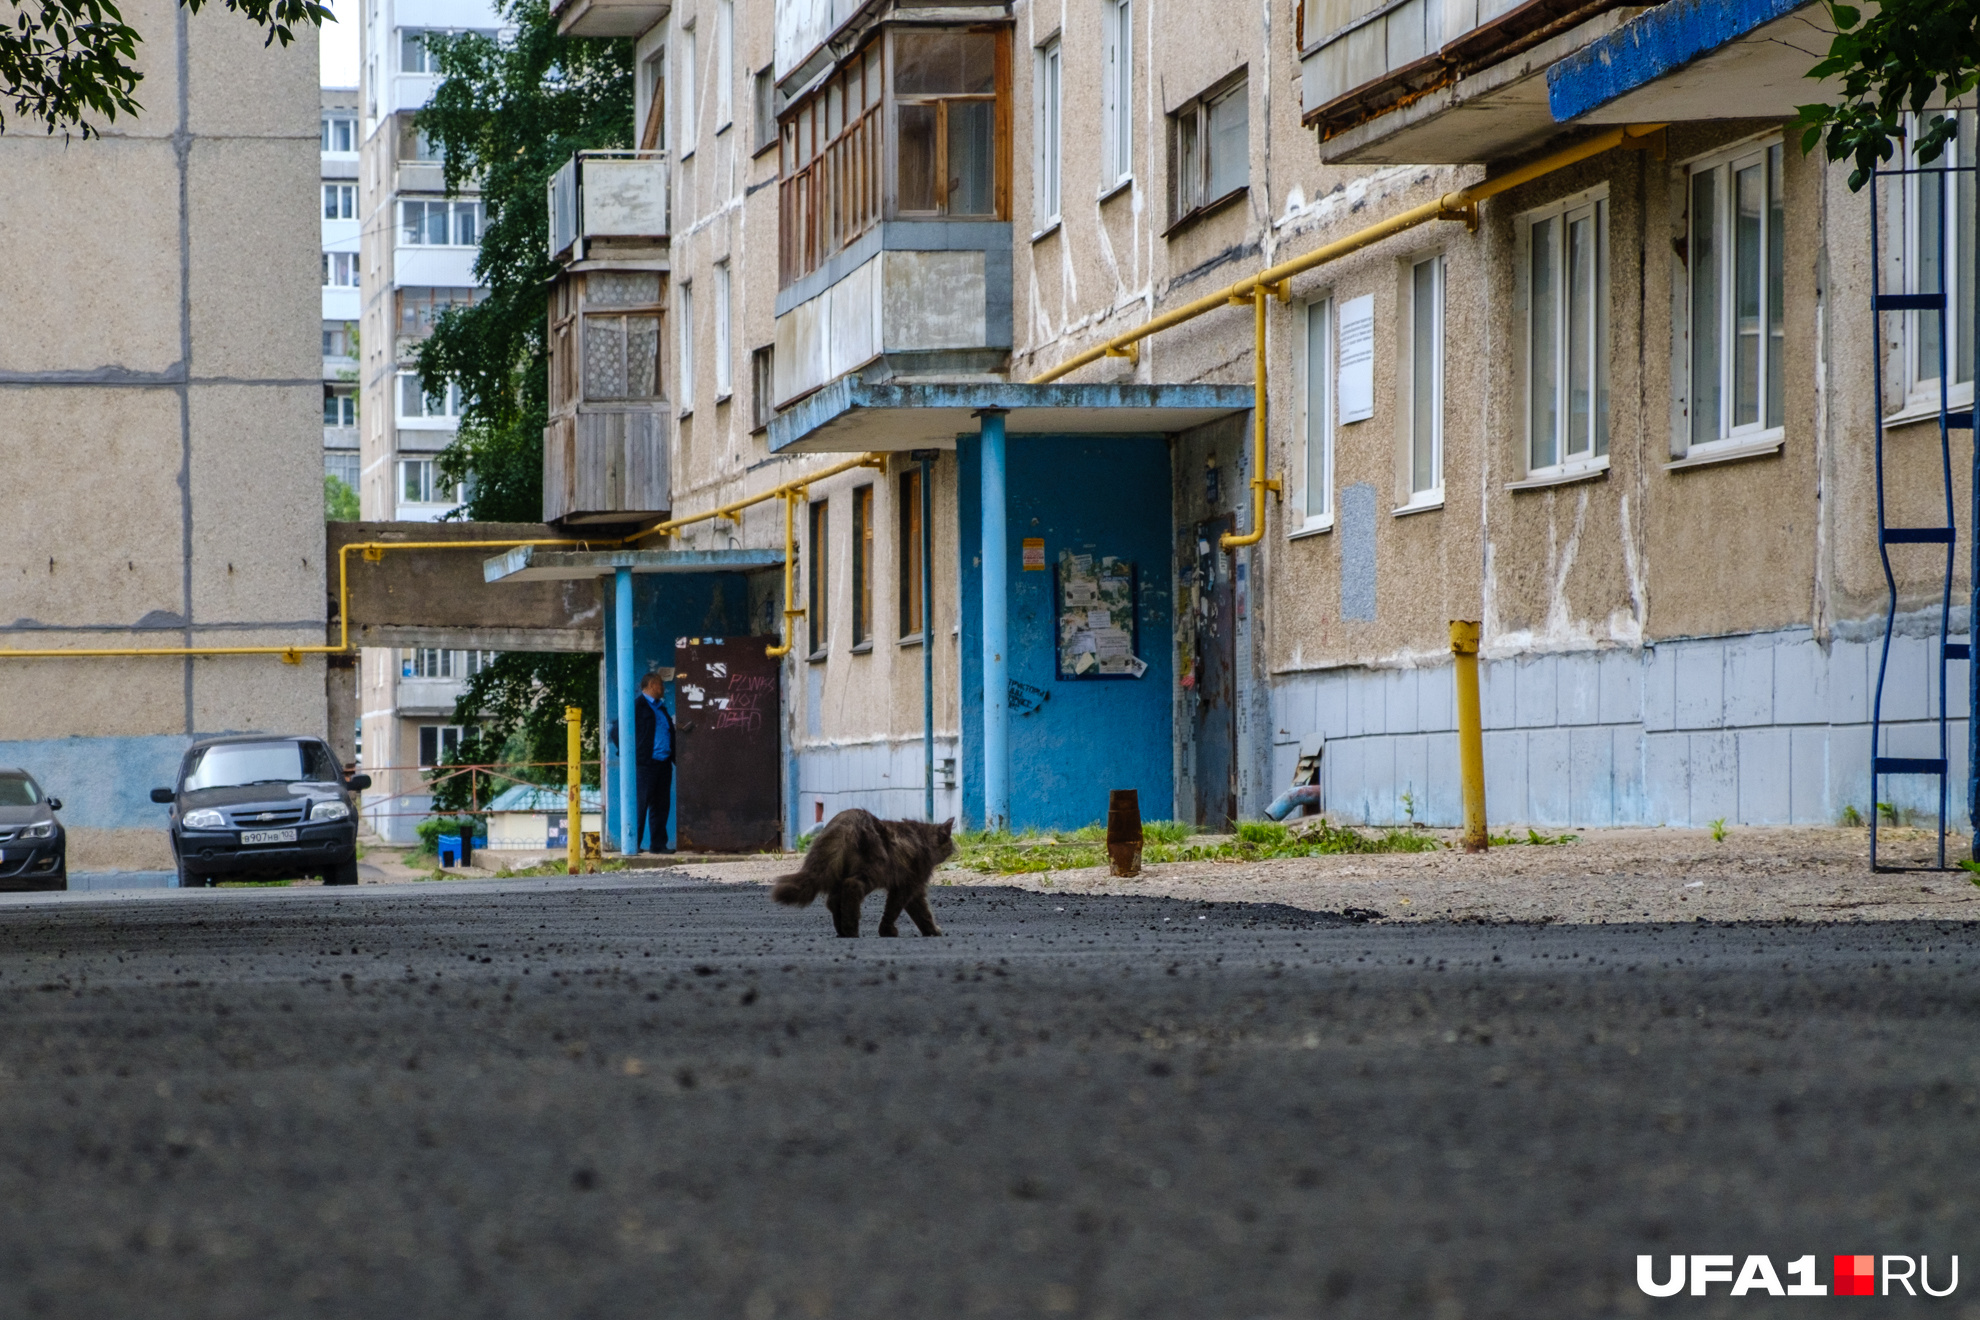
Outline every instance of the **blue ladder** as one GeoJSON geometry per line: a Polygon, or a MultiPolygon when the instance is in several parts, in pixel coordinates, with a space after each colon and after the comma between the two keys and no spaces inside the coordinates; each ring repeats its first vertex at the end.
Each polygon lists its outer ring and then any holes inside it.
{"type": "MultiPolygon", "coordinates": [[[[1946,251],[1938,262],[1941,289],[1932,292],[1884,293],[1881,287],[1877,180],[1915,175],[1938,175],[1950,185],[1952,175],[1974,167],[1938,166],[1874,171],[1870,187],[1873,321],[1876,331],[1873,365],[1875,381],[1875,460],[1878,549],[1889,594],[1872,713],[1872,765],[1869,844],[1872,871],[1946,870],[1945,849],[1950,773],[1947,707],[1947,665],[1954,660],[1971,661],[1971,644],[1949,641],[1949,625],[1956,543],[1950,433],[1954,429],[1973,430],[1973,409],[1955,412],[1949,408],[1950,379],[1947,346],[1946,251]],[[1885,470],[1884,359],[1881,315],[1889,312],[1939,316],[1939,433],[1944,522],[1941,526],[1890,526],[1887,515],[1885,470]],[[1937,641],[1938,695],[1936,719],[1938,750],[1937,757],[1885,756],[1882,708],[1899,599],[1889,550],[1891,546],[1944,545],[1937,641]],[[1878,861],[1879,786],[1884,775],[1934,776],[1938,779],[1936,865],[1932,867],[1884,866],[1878,861]]],[[[1975,456],[1974,497],[1980,504],[1980,457],[1975,456]]],[[[1941,186],[1939,194],[1942,209],[1951,195],[1951,186],[1941,186]]],[[[1942,244],[1950,229],[1943,214],[1939,228],[1942,244]]],[[[1980,566],[1980,545],[1976,545],[1976,566],[1980,566]]]]}

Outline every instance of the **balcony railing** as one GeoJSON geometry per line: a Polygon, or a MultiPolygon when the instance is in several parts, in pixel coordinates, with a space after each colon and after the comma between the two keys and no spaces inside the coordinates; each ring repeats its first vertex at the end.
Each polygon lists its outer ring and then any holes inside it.
{"type": "Polygon", "coordinates": [[[583,261],[588,246],[599,239],[664,241],[669,235],[669,173],[666,153],[651,151],[589,151],[578,153],[552,177],[548,190],[550,258],[559,261],[583,261]]]}

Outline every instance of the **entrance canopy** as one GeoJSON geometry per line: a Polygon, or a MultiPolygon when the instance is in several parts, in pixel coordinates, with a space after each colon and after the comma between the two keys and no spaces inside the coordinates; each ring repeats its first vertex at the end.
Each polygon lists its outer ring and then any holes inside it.
{"type": "Polygon", "coordinates": [[[854,453],[954,447],[957,434],[978,431],[978,412],[1002,409],[1006,435],[1146,435],[1179,432],[1252,408],[1254,391],[1250,384],[1034,384],[997,382],[935,382],[871,384],[844,376],[792,405],[769,423],[770,452],[854,453]]]}
{"type": "Polygon", "coordinates": [[[782,549],[738,549],[699,551],[655,550],[569,551],[543,546],[520,546],[484,561],[484,580],[489,583],[513,583],[592,578],[613,575],[622,568],[633,574],[680,574],[718,572],[748,572],[779,568],[785,563],[782,549]]]}

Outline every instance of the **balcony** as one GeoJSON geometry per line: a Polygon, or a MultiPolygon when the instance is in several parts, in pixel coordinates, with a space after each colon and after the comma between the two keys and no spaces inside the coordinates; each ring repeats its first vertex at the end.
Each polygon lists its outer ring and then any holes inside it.
{"type": "Polygon", "coordinates": [[[551,180],[548,191],[550,258],[563,263],[652,254],[651,250],[666,246],[669,234],[669,173],[666,153],[652,151],[599,151],[577,153],[551,180]]]}

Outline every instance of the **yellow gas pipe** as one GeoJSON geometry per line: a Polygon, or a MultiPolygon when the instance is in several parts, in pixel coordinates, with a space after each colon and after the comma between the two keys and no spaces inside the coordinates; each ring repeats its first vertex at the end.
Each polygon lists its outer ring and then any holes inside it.
{"type": "MultiPolygon", "coordinates": [[[[1266,477],[1267,451],[1267,399],[1266,302],[1270,286],[1260,283],[1253,286],[1248,300],[1232,294],[1232,301],[1249,301],[1254,308],[1255,330],[1254,366],[1254,418],[1253,477],[1250,483],[1253,491],[1252,530],[1246,534],[1225,534],[1219,538],[1219,547],[1228,551],[1258,543],[1264,537],[1267,491],[1283,491],[1281,479],[1266,477]]],[[[1282,301],[1289,301],[1289,281],[1280,281],[1275,288],[1282,301]]]]}
{"type": "Polygon", "coordinates": [[[794,512],[796,503],[804,497],[804,487],[784,493],[785,549],[783,639],[782,644],[766,647],[766,656],[780,658],[790,653],[794,645],[795,620],[805,614],[805,610],[796,608],[794,593],[794,575],[795,545],[794,512]]]}

